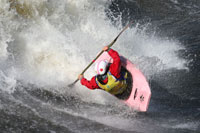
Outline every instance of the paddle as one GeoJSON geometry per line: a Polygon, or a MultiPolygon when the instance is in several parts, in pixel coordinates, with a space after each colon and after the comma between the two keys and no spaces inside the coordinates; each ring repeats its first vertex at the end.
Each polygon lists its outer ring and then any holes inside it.
{"type": "MultiPolygon", "coordinates": [[[[120,35],[130,26],[132,22],[129,23],[129,24],[125,26],[122,30],[117,36],[108,46],[109,49],[117,40],[120,35]]],[[[91,63],[82,71],[81,75],[83,75],[85,72],[95,61],[104,51],[103,49],[96,57],[92,62],[91,60],[91,63]]],[[[73,85],[80,79],[77,78],[74,82],[68,85],[68,87],[73,87],[73,85]]]]}

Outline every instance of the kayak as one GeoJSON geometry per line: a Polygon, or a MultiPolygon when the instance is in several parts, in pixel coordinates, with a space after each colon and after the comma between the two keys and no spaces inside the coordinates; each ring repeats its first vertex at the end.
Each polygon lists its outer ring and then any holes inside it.
{"type": "MultiPolygon", "coordinates": [[[[138,69],[136,67],[133,63],[124,57],[122,56],[120,56],[122,64],[122,68],[121,71],[126,71],[128,72],[127,87],[126,91],[121,94],[115,96],[120,99],[127,105],[137,111],[142,112],[146,112],[148,108],[151,96],[151,91],[148,83],[145,77],[142,72],[138,69]]],[[[98,62],[104,60],[108,61],[110,63],[114,62],[113,61],[112,57],[106,52],[105,52],[94,62],[98,62]]]]}

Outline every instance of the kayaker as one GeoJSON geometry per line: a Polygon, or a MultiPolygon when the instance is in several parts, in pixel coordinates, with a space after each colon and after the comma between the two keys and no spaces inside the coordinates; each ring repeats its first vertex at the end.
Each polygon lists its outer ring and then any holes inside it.
{"type": "Polygon", "coordinates": [[[91,80],[87,80],[84,76],[80,74],[79,77],[78,77],[82,85],[83,85],[92,90],[97,89],[101,89],[106,91],[114,95],[122,94],[126,89],[127,85],[126,81],[127,77],[127,73],[125,72],[121,72],[121,62],[119,54],[114,50],[110,48],[107,46],[106,45],[103,49],[103,50],[108,52],[108,54],[112,57],[113,61],[113,63],[109,63],[105,60],[99,61],[101,62],[96,63],[95,68],[95,70],[97,73],[98,74],[91,78],[91,80]]]}

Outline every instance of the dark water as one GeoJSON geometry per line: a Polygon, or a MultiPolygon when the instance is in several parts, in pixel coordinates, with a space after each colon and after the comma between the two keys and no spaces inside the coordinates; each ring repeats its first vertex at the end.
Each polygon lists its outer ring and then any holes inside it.
{"type": "MultiPolygon", "coordinates": [[[[153,0],[149,1],[141,0],[129,0],[125,1],[121,0],[113,0],[105,10],[108,19],[112,21],[113,25],[117,25],[119,20],[114,19],[120,15],[122,19],[120,20],[124,25],[133,20],[134,23],[138,23],[141,28],[148,23],[147,35],[153,33],[160,37],[174,39],[178,40],[185,49],[176,51],[178,56],[187,61],[186,65],[187,69],[170,68],[154,74],[150,76],[149,81],[152,93],[149,109],[146,113],[136,113],[128,108],[123,106],[117,106],[110,104],[100,104],[93,102],[88,102],[83,100],[79,97],[68,92],[61,94],[56,91],[50,91],[32,84],[24,84],[23,82],[19,81],[16,91],[10,94],[1,90],[0,97],[0,129],[2,133],[21,132],[43,132],[41,133],[80,132],[90,133],[99,132],[108,132],[119,133],[123,132],[168,133],[196,133],[200,131],[200,45],[200,1],[194,0],[153,0]]],[[[67,88],[60,88],[61,90],[65,90],[67,88]]]]}
{"type": "MultiPolygon", "coordinates": [[[[117,10],[122,12],[124,20],[133,20],[142,23],[150,22],[152,29],[156,30],[160,36],[165,36],[178,39],[186,48],[185,50],[177,51],[179,56],[190,61],[187,65],[189,70],[173,70],[164,71],[158,75],[154,75],[150,81],[152,92],[152,97],[149,110],[146,115],[151,118],[158,121],[165,121],[171,124],[171,125],[175,125],[180,122],[191,123],[190,128],[196,123],[197,124],[196,128],[193,130],[188,129],[178,130],[175,132],[198,132],[200,129],[199,121],[200,117],[200,90],[199,92],[200,84],[200,50],[199,46],[200,40],[200,27],[197,25],[200,24],[200,2],[195,0],[188,1],[176,0],[164,0],[142,1],[124,2],[117,0],[110,6],[113,11],[117,10]],[[179,120],[177,122],[173,121],[168,121],[170,118],[179,120]],[[154,110],[154,107],[159,107],[159,110],[154,110]]],[[[171,132],[170,130],[167,132],[171,132]]]]}

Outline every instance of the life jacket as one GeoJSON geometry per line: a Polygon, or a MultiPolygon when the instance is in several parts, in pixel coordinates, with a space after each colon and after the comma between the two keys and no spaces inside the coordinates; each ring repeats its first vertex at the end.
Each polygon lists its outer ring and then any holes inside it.
{"type": "Polygon", "coordinates": [[[114,95],[121,94],[126,89],[127,85],[126,81],[127,79],[127,74],[128,76],[127,72],[122,72],[120,78],[118,79],[111,74],[109,70],[107,73],[107,76],[108,80],[106,84],[105,84],[98,80],[97,75],[95,78],[96,82],[100,88],[114,95]]]}

